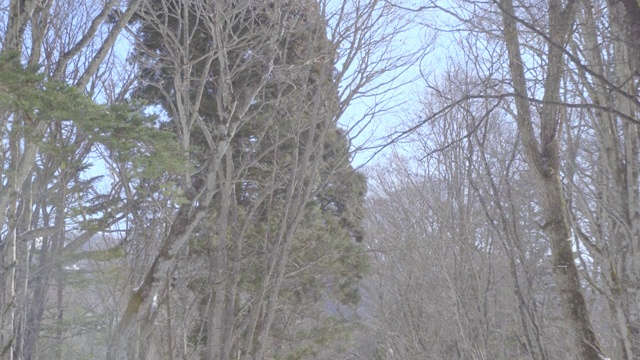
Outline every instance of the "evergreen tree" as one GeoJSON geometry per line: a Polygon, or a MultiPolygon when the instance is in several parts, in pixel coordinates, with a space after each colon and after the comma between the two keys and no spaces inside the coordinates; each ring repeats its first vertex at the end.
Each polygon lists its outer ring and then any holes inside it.
{"type": "MultiPolygon", "coordinates": [[[[177,281],[186,282],[194,297],[200,298],[200,314],[191,328],[190,345],[197,350],[201,344],[208,343],[202,356],[226,358],[232,353],[255,354],[271,351],[265,342],[273,324],[274,336],[281,338],[293,330],[289,321],[294,313],[302,323],[307,339],[294,339],[286,347],[291,353],[317,351],[317,345],[343,333],[345,320],[334,311],[355,306],[358,300],[358,282],[366,268],[366,257],[357,242],[362,241],[361,217],[366,181],[350,164],[348,139],[337,123],[337,85],[333,80],[333,50],[326,36],[326,24],[315,3],[310,1],[242,2],[207,6],[199,2],[158,1],[137,16],[140,44],[134,58],[141,70],[141,82],[135,93],[146,101],[161,107],[168,116],[163,126],[176,132],[187,152],[191,172],[181,180],[186,200],[192,201],[206,191],[207,176],[218,145],[228,140],[230,145],[217,165],[212,197],[204,221],[197,226],[189,243],[189,264],[203,264],[200,269],[177,281]],[[189,124],[180,121],[178,108],[186,103],[192,105],[197,118],[189,124]],[[189,42],[170,44],[167,40],[168,33],[178,39],[185,31],[185,22],[194,25],[188,32],[189,42]],[[188,54],[189,71],[178,74],[180,60],[174,57],[175,53],[188,54]],[[244,112],[237,111],[249,89],[256,89],[244,112]],[[212,21],[223,13],[227,21],[214,27],[212,21]],[[177,89],[176,85],[188,77],[184,84],[201,84],[177,89]],[[231,90],[231,100],[220,93],[231,90]],[[210,61],[206,61],[208,53],[216,53],[210,61]],[[151,14],[151,9],[165,9],[151,14]]],[[[176,266],[187,274],[185,264],[176,266]]]]}

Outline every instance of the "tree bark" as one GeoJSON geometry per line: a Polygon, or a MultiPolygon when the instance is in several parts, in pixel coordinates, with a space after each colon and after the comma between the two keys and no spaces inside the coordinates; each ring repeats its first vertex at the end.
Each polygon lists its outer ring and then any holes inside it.
{"type": "Polygon", "coordinates": [[[512,0],[500,0],[504,29],[504,33],[509,59],[509,67],[516,95],[517,121],[518,129],[523,142],[526,158],[538,180],[541,197],[540,201],[545,221],[544,228],[551,245],[553,270],[565,322],[571,331],[575,346],[583,360],[600,360],[604,358],[591,324],[585,299],[581,287],[578,271],[574,260],[572,248],[572,236],[567,215],[566,201],[561,182],[557,139],[560,126],[558,101],[560,84],[563,72],[563,54],[561,48],[566,44],[570,27],[573,21],[575,1],[569,0],[564,8],[559,0],[549,0],[549,38],[543,102],[540,112],[540,143],[536,137],[528,97],[523,61],[517,27],[517,19],[512,0]]]}

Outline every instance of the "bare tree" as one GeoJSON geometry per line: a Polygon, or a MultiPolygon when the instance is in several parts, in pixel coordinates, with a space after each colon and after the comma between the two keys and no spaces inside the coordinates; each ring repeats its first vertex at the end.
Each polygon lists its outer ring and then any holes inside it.
{"type": "MultiPolygon", "coordinates": [[[[451,29],[456,33],[460,30],[461,45],[460,50],[471,64],[470,72],[479,78],[475,88],[463,94],[451,96],[448,104],[432,110],[425,118],[408,128],[406,134],[471,100],[480,98],[502,100],[502,105],[490,110],[503,109],[515,119],[524,154],[538,181],[539,205],[545,213],[541,225],[549,241],[554,257],[552,264],[566,319],[582,358],[598,359],[605,357],[596,337],[596,328],[591,322],[592,309],[602,309],[603,300],[592,294],[594,290],[605,296],[611,309],[610,325],[617,327],[619,343],[623,349],[612,350],[624,357],[633,356],[636,308],[630,309],[624,304],[635,303],[635,275],[625,275],[627,282],[617,280],[622,269],[629,269],[627,256],[631,243],[624,240],[627,235],[615,235],[617,227],[603,227],[596,225],[616,207],[616,223],[622,219],[634,219],[636,215],[637,161],[637,92],[635,86],[634,61],[626,57],[635,51],[626,49],[633,43],[629,36],[636,23],[627,16],[638,7],[631,3],[596,4],[545,2],[543,6],[526,2],[497,1],[491,3],[459,2],[459,8],[447,7],[434,3],[414,11],[436,10],[445,12],[461,27],[451,29]],[[585,167],[585,160],[593,161],[592,152],[582,151],[579,144],[593,144],[585,139],[592,134],[598,137],[598,160],[608,164],[599,184],[579,169],[585,167]],[[597,212],[600,194],[607,193],[605,205],[597,212]],[[589,286],[583,287],[578,270],[589,280],[589,286]],[[619,186],[604,185],[615,181],[613,173],[619,174],[619,186]],[[600,257],[614,260],[596,261],[595,266],[589,261],[600,257]],[[606,289],[599,288],[601,279],[608,284],[606,289]],[[632,294],[633,300],[617,294],[632,294]],[[614,36],[610,37],[604,28],[611,29],[614,36]],[[581,185],[575,182],[577,176],[581,176],[581,185]]],[[[465,142],[478,128],[474,127],[451,143],[465,142]]],[[[630,220],[622,226],[630,237],[636,231],[630,220]]],[[[430,85],[440,95],[445,91],[437,85],[430,85]]],[[[527,305],[524,296],[520,304],[527,305]]],[[[512,230],[509,238],[515,238],[512,230]]]]}
{"type": "Polygon", "coordinates": [[[144,275],[129,298],[127,306],[113,336],[109,358],[123,358],[144,352],[140,343],[152,332],[151,326],[160,315],[168,322],[171,297],[170,278],[186,269],[180,254],[194,259],[197,251],[190,244],[195,236],[205,236],[208,255],[206,271],[194,276],[204,276],[211,289],[201,318],[196,343],[206,342],[204,357],[224,359],[234,357],[262,359],[271,351],[269,334],[276,317],[280,297],[291,264],[289,254],[308,228],[300,223],[314,219],[312,208],[320,209],[321,216],[339,216],[341,226],[354,229],[347,237],[358,240],[357,215],[347,205],[346,197],[361,197],[365,191],[343,185],[362,181],[361,177],[351,175],[349,148],[345,133],[337,128],[337,122],[351,102],[361,94],[378,90],[394,78],[393,73],[416,59],[414,55],[396,59],[387,57],[380,49],[394,41],[394,35],[388,28],[392,9],[381,3],[347,3],[337,8],[310,1],[188,3],[167,0],[145,2],[140,6],[132,32],[138,38],[135,58],[141,69],[141,81],[137,96],[150,99],[161,107],[170,120],[165,126],[175,131],[179,139],[184,165],[182,172],[172,179],[183,197],[171,199],[166,231],[158,234],[160,240],[148,263],[143,263],[144,275]],[[259,272],[252,288],[243,282],[249,269],[259,272]],[[156,307],[154,299],[165,299],[167,307],[156,307]],[[327,193],[340,189],[342,198],[327,193]]]}
{"type": "Polygon", "coordinates": [[[539,137],[536,137],[531,112],[531,106],[528,100],[524,65],[521,53],[514,7],[510,0],[500,2],[504,27],[505,41],[509,57],[509,67],[516,95],[517,123],[527,160],[539,178],[541,189],[541,203],[544,213],[544,222],[543,227],[549,238],[553,256],[552,263],[565,319],[572,330],[576,345],[584,359],[602,359],[603,355],[592,327],[573,255],[571,238],[570,220],[567,216],[566,199],[563,190],[560,175],[560,162],[558,148],[558,133],[561,129],[560,108],[557,104],[560,99],[560,84],[564,67],[562,47],[567,43],[576,3],[570,1],[563,6],[560,2],[550,1],[548,11],[549,17],[548,50],[547,57],[548,65],[543,78],[544,83],[542,104],[539,112],[540,120],[539,137]]]}

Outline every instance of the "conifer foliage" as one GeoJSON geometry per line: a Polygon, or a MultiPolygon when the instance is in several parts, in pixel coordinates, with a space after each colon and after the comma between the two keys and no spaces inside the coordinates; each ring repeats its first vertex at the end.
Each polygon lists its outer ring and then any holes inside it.
{"type": "Polygon", "coordinates": [[[352,167],[349,133],[337,123],[355,93],[340,93],[340,82],[348,67],[338,68],[343,33],[330,38],[326,4],[310,0],[265,1],[145,0],[72,1],[10,0],[0,5],[0,108],[1,112],[0,263],[0,356],[4,359],[150,359],[163,358],[252,359],[319,354],[327,343],[341,344],[353,326],[350,322],[359,300],[359,284],[368,267],[362,243],[362,206],[366,190],[365,177],[352,167]]]}

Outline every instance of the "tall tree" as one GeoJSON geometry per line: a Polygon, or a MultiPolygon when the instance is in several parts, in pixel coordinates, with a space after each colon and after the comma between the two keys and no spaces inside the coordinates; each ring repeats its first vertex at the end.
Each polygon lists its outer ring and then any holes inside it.
{"type": "Polygon", "coordinates": [[[565,4],[552,0],[548,4],[548,40],[546,57],[548,65],[543,75],[544,87],[544,94],[539,112],[539,137],[535,133],[531,105],[528,99],[528,92],[524,66],[514,7],[512,1],[504,0],[499,3],[505,31],[505,41],[509,58],[509,67],[514,91],[517,114],[516,119],[525,154],[530,165],[539,179],[541,202],[544,213],[544,228],[549,238],[553,256],[552,264],[558,288],[562,301],[564,317],[572,330],[576,345],[584,359],[600,359],[604,358],[591,323],[573,254],[571,237],[570,220],[567,215],[566,198],[562,187],[558,141],[562,123],[560,119],[560,87],[564,65],[563,47],[567,44],[576,6],[572,0],[565,4]]]}
{"type": "Polygon", "coordinates": [[[349,242],[361,240],[359,205],[364,195],[364,179],[351,168],[347,132],[338,129],[337,122],[351,101],[364,91],[364,87],[405,64],[377,62],[363,45],[378,28],[375,22],[385,16],[381,5],[356,3],[353,10],[346,5],[336,10],[336,25],[327,21],[327,5],[310,1],[280,1],[265,3],[251,1],[210,3],[163,0],[145,2],[136,14],[137,42],[133,59],[140,68],[141,80],[135,95],[159,106],[167,119],[162,126],[175,132],[179,140],[184,164],[183,170],[172,179],[182,195],[171,203],[166,230],[158,234],[160,241],[156,252],[144,266],[144,275],[131,295],[112,342],[110,358],[132,357],[140,346],[136,345],[150,330],[142,317],[159,315],[153,300],[170,293],[170,278],[186,264],[179,262],[181,252],[207,253],[206,282],[211,290],[205,307],[201,331],[207,337],[195,339],[195,343],[206,340],[205,357],[225,359],[234,356],[261,359],[269,352],[269,332],[276,319],[288,271],[301,266],[300,273],[308,267],[303,263],[292,265],[290,257],[309,260],[301,241],[319,236],[310,233],[341,229],[335,239],[336,245],[355,254],[353,262],[336,249],[315,265],[342,262],[342,273],[326,272],[324,281],[334,282],[331,296],[344,296],[340,303],[349,304],[357,297],[353,290],[363,266],[358,248],[349,242]],[[342,89],[340,81],[352,73],[353,66],[360,66],[357,77],[350,79],[352,88],[342,89]],[[194,235],[206,242],[198,244],[200,250],[191,247],[194,235]],[[344,44],[349,37],[356,42],[345,50],[344,44]],[[327,26],[336,26],[331,39],[327,33],[327,26]],[[349,26],[360,22],[365,28],[349,26]]]}
{"type": "MultiPolygon", "coordinates": [[[[629,359],[634,356],[637,311],[625,305],[636,302],[637,282],[631,259],[636,229],[637,199],[637,77],[633,46],[634,40],[629,37],[637,22],[630,17],[637,5],[630,2],[603,3],[561,2],[547,1],[542,8],[539,3],[502,1],[487,3],[468,1],[455,8],[433,3],[415,10],[444,9],[468,33],[460,32],[461,45],[459,50],[474,66],[466,71],[482,80],[474,83],[476,89],[452,97],[449,103],[433,111],[417,124],[412,124],[408,132],[473,99],[482,98],[501,100],[503,104],[491,110],[503,109],[515,119],[523,152],[538,184],[538,204],[545,213],[541,223],[554,255],[552,266],[564,308],[564,317],[576,340],[575,347],[583,358],[596,359],[604,357],[591,317],[601,319],[599,310],[605,302],[596,292],[605,297],[611,312],[608,322],[616,328],[618,349],[605,345],[606,350],[629,359]],[[588,174],[595,170],[601,177],[597,182],[588,174]],[[589,280],[588,285],[580,280],[580,275],[589,280]],[[597,147],[582,149],[581,144],[597,147]],[[591,137],[598,139],[594,144],[591,137]]],[[[466,141],[478,128],[472,127],[469,134],[455,141],[466,141]]],[[[446,93],[442,87],[434,85],[439,93],[446,93]]]]}
{"type": "MultiPolygon", "coordinates": [[[[1,333],[2,353],[5,358],[36,358],[39,353],[37,346],[41,333],[45,305],[50,299],[54,278],[58,295],[55,301],[58,310],[55,316],[58,326],[64,321],[62,298],[64,285],[60,276],[63,270],[62,253],[78,251],[79,247],[64,248],[72,234],[68,230],[77,229],[74,245],[81,245],[100,229],[105,229],[122,217],[122,212],[107,214],[117,203],[118,184],[113,185],[111,197],[93,193],[95,182],[83,179],[90,162],[88,156],[95,147],[124,117],[113,116],[89,97],[80,94],[85,91],[96,92],[105,91],[104,82],[112,74],[103,70],[113,67],[113,47],[119,35],[140,2],[87,2],[80,6],[70,1],[45,1],[31,0],[3,2],[2,48],[0,54],[3,69],[2,86],[2,188],[0,192],[0,222],[5,230],[2,235],[2,312],[1,333]],[[78,201],[84,208],[91,202],[95,210],[85,219],[75,215],[69,206],[80,198],[87,201],[78,201]],[[108,15],[115,9],[120,9],[120,17],[108,23],[108,15]],[[82,220],[95,223],[91,230],[80,226],[82,220]]],[[[49,335],[61,340],[62,333],[57,331],[49,335]]],[[[112,95],[128,86],[125,81],[112,95]]],[[[59,351],[50,356],[62,357],[59,351]]],[[[100,104],[111,100],[102,98],[100,104]]]]}

